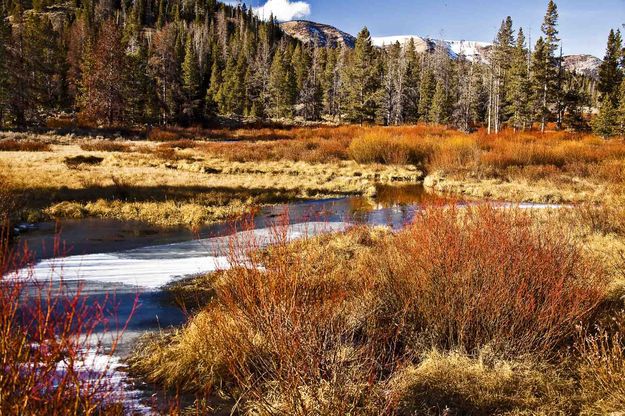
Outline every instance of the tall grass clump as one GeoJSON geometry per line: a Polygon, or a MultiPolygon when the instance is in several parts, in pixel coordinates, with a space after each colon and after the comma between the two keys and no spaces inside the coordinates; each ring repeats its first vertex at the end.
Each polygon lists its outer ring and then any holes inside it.
{"type": "Polygon", "coordinates": [[[504,354],[538,353],[543,355],[554,352],[573,335],[577,324],[585,319],[602,300],[604,281],[602,269],[582,255],[581,249],[564,233],[547,227],[535,228],[527,215],[521,212],[501,210],[488,206],[460,210],[455,208],[430,208],[418,214],[413,224],[398,235],[384,250],[384,257],[375,258],[370,268],[379,270],[384,286],[385,306],[391,306],[391,320],[404,334],[407,343],[411,339],[444,349],[461,349],[471,353],[487,345],[504,354]]]}
{"type": "Polygon", "coordinates": [[[422,137],[412,137],[405,135],[398,135],[394,130],[384,130],[379,129],[369,131],[360,136],[354,138],[349,146],[349,153],[352,159],[360,163],[400,164],[423,164],[427,161],[433,150],[432,144],[422,137]]]}
{"type": "MultiPolygon", "coordinates": [[[[113,352],[104,350],[102,344],[107,328],[114,328],[115,323],[111,318],[112,303],[100,304],[86,298],[79,288],[73,289],[65,286],[62,282],[36,281],[29,271],[28,255],[16,255],[11,252],[5,233],[1,233],[0,250],[0,366],[0,414],[21,415],[44,414],[61,415],[123,414],[123,394],[116,390],[117,385],[106,375],[112,370],[108,363],[113,352]],[[90,365],[97,354],[105,365],[96,369],[90,365]]],[[[112,351],[120,335],[109,331],[113,344],[112,351]]]]}
{"type": "Polygon", "coordinates": [[[0,151],[27,152],[31,152],[50,151],[51,149],[49,144],[43,142],[32,140],[23,140],[8,139],[0,141],[0,151]]]}

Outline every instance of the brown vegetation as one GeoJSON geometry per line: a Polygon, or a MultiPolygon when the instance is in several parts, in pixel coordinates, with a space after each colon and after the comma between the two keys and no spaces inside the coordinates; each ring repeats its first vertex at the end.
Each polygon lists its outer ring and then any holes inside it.
{"type": "Polygon", "coordinates": [[[49,151],[51,150],[50,146],[46,143],[36,141],[32,140],[20,140],[8,139],[0,141],[0,151],[15,152],[15,151],[26,152],[38,152],[49,151]]]}
{"type": "MultiPolygon", "coordinates": [[[[235,268],[196,281],[207,295],[206,304],[187,326],[173,333],[157,335],[144,340],[130,362],[132,371],[151,382],[190,391],[202,396],[218,391],[240,400],[237,409],[245,414],[316,415],[339,414],[490,414],[546,412],[575,413],[592,400],[573,382],[587,357],[578,360],[570,353],[578,338],[578,325],[592,327],[591,318],[605,297],[605,272],[555,224],[538,225],[521,212],[479,207],[462,210],[429,207],[406,229],[396,234],[359,227],[337,236],[323,236],[288,244],[282,228],[276,228],[272,248],[257,252],[255,241],[233,241],[230,257],[235,268]]],[[[601,382],[589,381],[601,395],[601,382]]]]}
{"type": "Polygon", "coordinates": [[[0,234],[0,360],[2,367],[0,374],[0,414],[15,414],[116,415],[123,414],[123,392],[116,391],[117,386],[105,375],[111,369],[108,364],[120,334],[108,332],[113,342],[112,351],[105,352],[101,345],[102,331],[116,327],[115,317],[106,311],[116,308],[112,303],[100,304],[84,296],[80,288],[69,288],[61,281],[40,282],[35,280],[29,272],[28,254],[14,255],[10,250],[3,230],[0,234]],[[96,370],[89,367],[94,354],[100,354],[100,361],[104,364],[103,368],[96,370]]]}

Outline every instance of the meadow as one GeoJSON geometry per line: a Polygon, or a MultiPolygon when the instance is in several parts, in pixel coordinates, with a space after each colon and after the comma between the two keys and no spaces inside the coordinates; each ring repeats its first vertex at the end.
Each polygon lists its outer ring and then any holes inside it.
{"type": "Polygon", "coordinates": [[[503,200],[516,202],[569,203],[600,203],[614,199],[613,205],[620,205],[625,168],[625,141],[621,138],[606,140],[587,134],[551,131],[546,133],[505,131],[497,135],[487,135],[484,131],[468,134],[438,126],[417,125],[400,127],[335,126],[214,130],[171,128],[153,129],[145,134],[146,140],[96,139],[85,137],[4,133],[0,139],[0,164],[4,178],[26,203],[18,215],[24,219],[102,217],[144,221],[167,226],[193,226],[234,217],[259,205],[303,199],[314,199],[345,195],[373,195],[376,183],[422,183],[432,191],[469,198],[503,200]]]}
{"type": "MultiPolygon", "coordinates": [[[[186,325],[143,336],[127,362],[132,376],[175,399],[164,413],[272,415],[447,415],[610,414],[625,409],[625,188],[625,139],[604,139],[579,133],[555,132],[464,133],[442,127],[421,125],[406,127],[366,127],[356,126],[214,130],[172,128],[152,129],[143,140],[132,140],[8,133],[0,140],[0,210],[11,220],[97,217],[144,221],[165,226],[190,226],[232,218],[262,205],[346,195],[375,195],[379,184],[423,184],[429,192],[447,197],[427,204],[402,231],[358,225],[344,232],[288,241],[284,227],[277,224],[272,231],[272,246],[264,248],[252,238],[230,241],[228,255],[232,268],[172,283],[165,289],[190,315],[186,325]],[[560,203],[555,209],[498,208],[484,201],[560,203]],[[455,199],[482,201],[473,206],[455,206],[455,199]]],[[[11,326],[16,296],[0,299],[0,327],[12,344],[0,345],[11,365],[13,377],[0,382],[0,395],[13,390],[11,409],[37,409],[47,402],[28,403],[28,389],[20,389],[22,363],[33,361],[52,369],[64,350],[80,351],[75,332],[58,334],[69,339],[45,360],[36,354],[9,355],[13,345],[27,345],[29,331],[43,330],[47,342],[55,328],[39,327],[37,320],[11,326]]],[[[99,402],[97,389],[78,388],[69,381],[49,404],[54,407],[69,396],[76,404],[74,413],[121,412],[117,407],[99,402]]],[[[20,293],[6,266],[0,269],[2,293],[20,293]]],[[[87,332],[102,317],[85,322],[87,332]]]]}

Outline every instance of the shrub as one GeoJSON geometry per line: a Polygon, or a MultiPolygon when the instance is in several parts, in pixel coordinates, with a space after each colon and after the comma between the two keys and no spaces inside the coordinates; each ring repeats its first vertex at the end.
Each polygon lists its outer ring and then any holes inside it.
{"type": "Polygon", "coordinates": [[[433,150],[431,145],[425,140],[417,138],[410,138],[406,136],[395,136],[392,130],[388,131],[374,131],[366,133],[361,136],[354,138],[349,147],[349,155],[356,161],[360,163],[405,164],[422,164],[427,161],[433,150]]]}
{"type": "Polygon", "coordinates": [[[571,397],[575,394],[572,381],[562,377],[550,366],[543,364],[537,364],[527,360],[503,360],[491,354],[487,350],[481,351],[478,357],[471,357],[457,351],[444,353],[434,350],[426,353],[418,365],[412,365],[397,372],[390,383],[390,389],[399,405],[398,415],[469,415],[520,414],[543,414],[538,412],[572,414],[576,411],[571,397]]]}
{"type": "Polygon", "coordinates": [[[385,285],[381,299],[391,321],[407,344],[417,339],[445,350],[459,348],[471,353],[487,345],[504,354],[552,353],[575,332],[575,325],[586,317],[601,301],[605,278],[601,269],[591,261],[586,261],[577,247],[555,227],[532,228],[529,217],[520,212],[500,210],[487,206],[462,209],[429,208],[417,215],[412,225],[404,230],[377,256],[372,259],[371,270],[379,270],[385,285]]]}
{"type": "Polygon", "coordinates": [[[610,234],[625,235],[625,209],[620,202],[614,201],[612,203],[599,205],[589,204],[583,204],[575,208],[576,216],[580,224],[589,226],[591,231],[600,233],[605,235],[610,234]]]}
{"type": "Polygon", "coordinates": [[[275,227],[271,237],[257,240],[250,233],[229,241],[229,262],[235,268],[200,279],[209,298],[203,310],[181,331],[146,341],[132,363],[132,368],[152,381],[202,394],[220,389],[239,400],[241,410],[256,414],[404,414],[442,412],[447,405],[460,414],[489,414],[508,411],[571,410],[572,383],[547,365],[536,364],[523,358],[534,353],[533,359],[554,358],[572,345],[578,322],[585,322],[602,299],[603,272],[556,228],[552,232],[532,223],[522,212],[477,207],[460,210],[429,206],[404,230],[397,233],[359,228],[340,234],[290,242],[284,227],[275,227]]]}
{"type": "Polygon", "coordinates": [[[77,155],[79,156],[67,157],[64,160],[65,165],[69,168],[76,168],[82,165],[98,165],[105,159],[101,157],[93,156],[77,155]]]}
{"type": "Polygon", "coordinates": [[[582,333],[578,345],[578,350],[581,360],[579,371],[580,383],[586,414],[610,414],[620,411],[625,408],[625,311],[621,310],[611,318],[610,329],[601,328],[593,334],[582,333]]]}
{"type": "Polygon", "coordinates": [[[106,332],[108,328],[115,328],[115,317],[104,311],[116,309],[112,301],[101,304],[83,294],[80,288],[67,288],[62,281],[37,282],[28,271],[28,262],[11,254],[4,233],[0,234],[0,335],[0,360],[2,364],[0,375],[0,414],[65,414],[69,415],[98,414],[122,414],[123,392],[115,389],[119,387],[105,375],[111,370],[110,360],[121,333],[106,332]],[[105,336],[111,337],[113,345],[111,352],[105,352],[101,344],[105,336]],[[104,366],[96,370],[89,367],[95,353],[104,366]]]}
{"type": "Polygon", "coordinates": [[[130,152],[131,148],[127,144],[111,141],[97,141],[95,142],[90,142],[81,144],[80,147],[83,150],[87,151],[110,152],[130,152]]]}
{"type": "Polygon", "coordinates": [[[13,151],[32,152],[49,151],[51,150],[49,144],[42,142],[31,140],[21,140],[9,139],[0,141],[0,151],[13,151]]]}

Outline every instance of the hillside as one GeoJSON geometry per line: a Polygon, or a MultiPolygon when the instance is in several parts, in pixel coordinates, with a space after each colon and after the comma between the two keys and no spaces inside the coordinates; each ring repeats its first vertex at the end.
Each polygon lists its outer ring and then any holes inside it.
{"type": "Polygon", "coordinates": [[[336,47],[340,45],[345,45],[353,49],[355,42],[355,37],[332,26],[314,22],[301,20],[296,20],[282,23],[281,22],[280,27],[284,32],[292,37],[297,39],[304,43],[309,44],[317,43],[320,47],[336,47]]]}
{"type": "Polygon", "coordinates": [[[563,64],[564,68],[570,71],[588,76],[597,80],[599,72],[599,68],[602,62],[599,58],[591,55],[581,54],[583,55],[569,55],[563,57],[563,64]]]}

